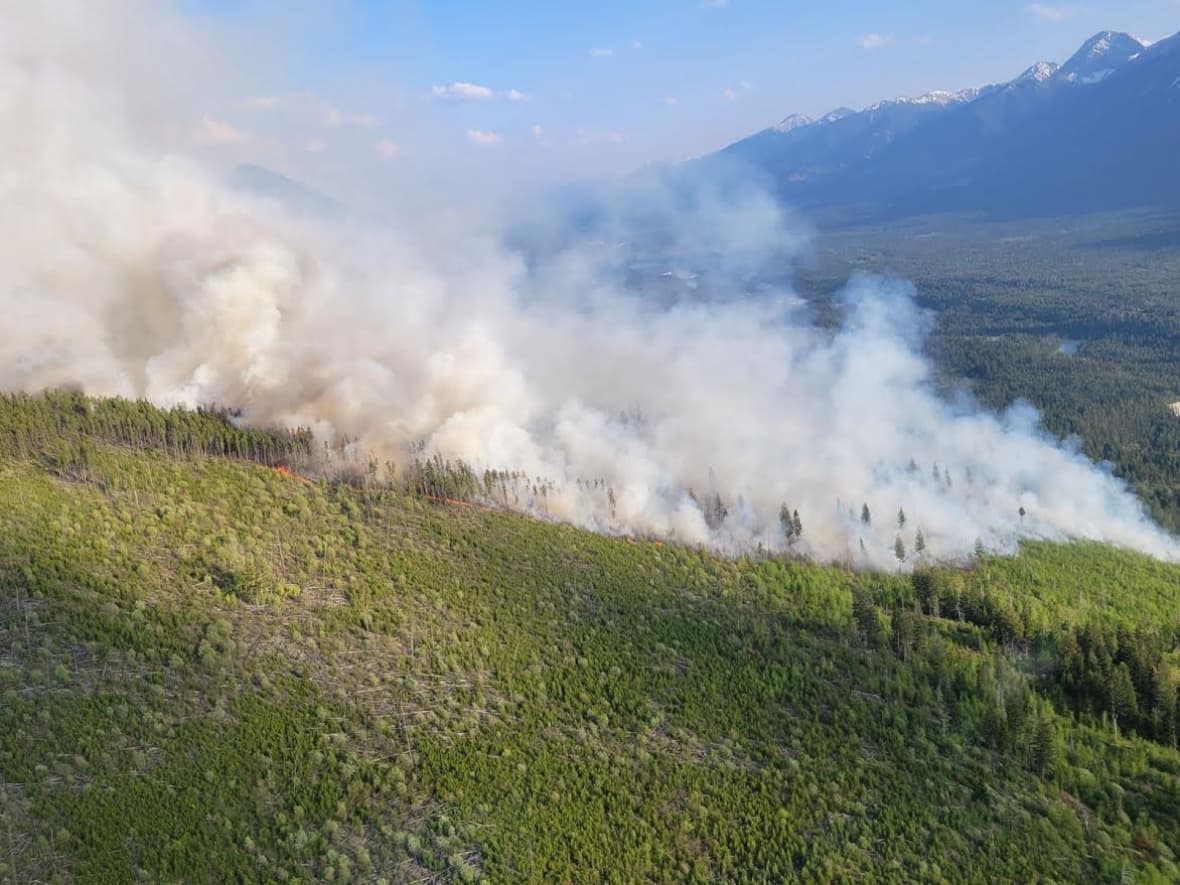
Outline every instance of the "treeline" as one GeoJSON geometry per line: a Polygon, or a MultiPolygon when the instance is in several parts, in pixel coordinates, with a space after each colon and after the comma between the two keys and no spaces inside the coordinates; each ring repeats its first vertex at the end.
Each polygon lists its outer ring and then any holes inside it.
{"type": "Polygon", "coordinates": [[[247,460],[273,467],[304,465],[315,451],[310,429],[255,428],[237,425],[230,410],[214,408],[184,408],[160,409],[147,402],[113,398],[95,398],[73,391],[54,391],[33,395],[18,393],[0,393],[0,453],[19,458],[43,455],[60,468],[85,468],[93,441],[104,442],[137,450],[158,450],[176,458],[223,457],[247,460]]]}

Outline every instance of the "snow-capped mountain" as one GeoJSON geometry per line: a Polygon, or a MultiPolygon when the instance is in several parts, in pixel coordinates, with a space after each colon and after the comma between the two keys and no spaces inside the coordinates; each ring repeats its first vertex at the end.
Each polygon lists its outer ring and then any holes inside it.
{"type": "Polygon", "coordinates": [[[1097,34],[1085,43],[1058,71],[1058,77],[1066,82],[1088,85],[1100,82],[1125,63],[1138,56],[1146,47],[1141,41],[1127,34],[1105,31],[1097,34]]]}
{"type": "Polygon", "coordinates": [[[1053,62],[1038,61],[1024,71],[1016,78],[1003,86],[1004,89],[1012,89],[1031,84],[1041,84],[1051,80],[1059,70],[1059,65],[1053,62]]]}
{"type": "Polygon", "coordinates": [[[750,163],[773,180],[785,199],[804,206],[871,204],[888,213],[966,209],[1026,213],[1128,205],[1180,205],[1180,68],[1180,34],[1150,45],[1122,32],[1104,31],[1087,40],[1063,65],[1040,60],[1008,82],[954,92],[936,90],[917,97],[891,99],[854,111],[844,108],[815,119],[796,114],[699,162],[750,163]]]}

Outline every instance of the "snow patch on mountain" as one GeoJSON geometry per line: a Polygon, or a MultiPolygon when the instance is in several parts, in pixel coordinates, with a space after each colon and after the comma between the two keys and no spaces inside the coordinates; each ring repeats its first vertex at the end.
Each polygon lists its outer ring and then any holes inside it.
{"type": "Polygon", "coordinates": [[[811,125],[814,121],[811,117],[801,114],[791,114],[785,118],[779,123],[773,127],[774,130],[784,134],[803,127],[811,125]]]}
{"type": "Polygon", "coordinates": [[[1047,81],[1055,75],[1060,66],[1053,62],[1039,61],[1027,69],[1020,75],[1008,84],[1009,88],[1015,87],[1030,83],[1040,84],[1047,81]]]}

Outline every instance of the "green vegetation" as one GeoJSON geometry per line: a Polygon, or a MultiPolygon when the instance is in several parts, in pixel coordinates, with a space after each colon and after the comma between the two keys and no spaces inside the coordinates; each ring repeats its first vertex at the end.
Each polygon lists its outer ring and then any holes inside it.
{"type": "Polygon", "coordinates": [[[1079,437],[1088,457],[1113,463],[1165,526],[1180,532],[1180,419],[1168,406],[1180,400],[1180,291],[1180,222],[1173,216],[1128,213],[1012,222],[983,222],[955,215],[919,218],[884,226],[825,230],[818,239],[816,264],[800,279],[802,290],[820,305],[822,319],[832,321],[829,297],[854,271],[889,272],[914,282],[919,304],[936,312],[929,349],[948,387],[958,386],[965,377],[976,396],[989,407],[1002,408],[1021,398],[1035,404],[1052,434],[1079,437]]]}
{"type": "Polygon", "coordinates": [[[727,559],[681,547],[599,536],[503,512],[439,503],[427,497],[477,481],[435,464],[404,489],[314,481],[280,470],[310,451],[303,435],[236,430],[223,414],[162,413],[141,404],[58,396],[0,398],[0,881],[827,881],[1176,881],[1180,876],[1180,755],[1175,748],[1180,569],[1096,545],[1028,545],[1018,557],[908,575],[863,574],[776,558],[727,559]]]}

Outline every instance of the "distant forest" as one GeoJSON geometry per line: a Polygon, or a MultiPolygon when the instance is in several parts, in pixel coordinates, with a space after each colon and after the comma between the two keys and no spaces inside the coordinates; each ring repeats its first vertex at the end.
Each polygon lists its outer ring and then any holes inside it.
{"type": "Polygon", "coordinates": [[[1180,419],[1169,407],[1180,399],[1180,218],[1143,213],[992,223],[955,216],[917,218],[886,227],[832,227],[817,235],[815,258],[796,281],[803,295],[815,304],[821,321],[836,321],[829,299],[854,271],[894,274],[915,283],[919,305],[934,312],[935,322],[927,346],[948,392],[964,384],[988,407],[1003,408],[1022,398],[1041,410],[1044,428],[1060,437],[1077,436],[1089,458],[1106,461],[1137,491],[1156,519],[1173,531],[1180,531],[1180,419]]]}

